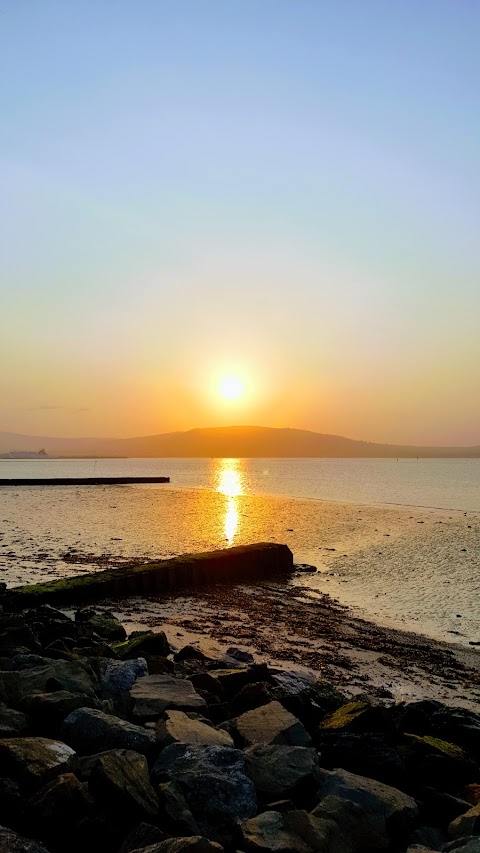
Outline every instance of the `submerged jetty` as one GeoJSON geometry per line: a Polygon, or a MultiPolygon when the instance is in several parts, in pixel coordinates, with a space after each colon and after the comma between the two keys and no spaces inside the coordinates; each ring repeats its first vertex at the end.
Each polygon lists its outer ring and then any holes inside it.
{"type": "Polygon", "coordinates": [[[100,476],[102,477],[78,477],[32,478],[0,478],[0,486],[71,486],[84,485],[88,486],[107,485],[153,484],[164,483],[169,483],[171,478],[163,476],[132,476],[110,477],[100,476]]]}
{"type": "Polygon", "coordinates": [[[198,585],[222,582],[257,581],[279,573],[293,571],[293,555],[287,545],[272,543],[256,543],[196,554],[189,554],[160,561],[133,566],[119,567],[44,583],[16,587],[9,591],[8,605],[18,608],[38,606],[42,604],[66,604],[132,595],[170,593],[177,589],[191,588],[198,585]]]}

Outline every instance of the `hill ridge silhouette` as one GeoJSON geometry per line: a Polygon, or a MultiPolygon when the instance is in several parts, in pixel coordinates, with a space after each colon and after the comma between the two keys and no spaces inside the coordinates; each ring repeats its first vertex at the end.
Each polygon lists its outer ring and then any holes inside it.
{"type": "Polygon", "coordinates": [[[109,438],[89,437],[67,438],[25,435],[0,431],[0,453],[16,450],[37,450],[43,447],[49,455],[76,457],[90,455],[96,456],[189,458],[202,457],[242,457],[273,458],[277,457],[380,458],[416,458],[475,458],[480,457],[480,445],[461,447],[387,444],[354,439],[337,435],[290,427],[280,428],[257,426],[232,425],[227,427],[201,427],[188,430],[128,438],[109,438]]]}

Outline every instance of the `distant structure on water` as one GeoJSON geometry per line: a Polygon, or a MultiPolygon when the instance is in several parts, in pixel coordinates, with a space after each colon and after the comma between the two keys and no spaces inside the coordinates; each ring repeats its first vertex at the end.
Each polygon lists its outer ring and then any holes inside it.
{"type": "Polygon", "coordinates": [[[7,453],[0,454],[0,459],[47,459],[52,458],[46,453],[45,449],[42,449],[38,451],[19,451],[13,450],[7,453]]]}

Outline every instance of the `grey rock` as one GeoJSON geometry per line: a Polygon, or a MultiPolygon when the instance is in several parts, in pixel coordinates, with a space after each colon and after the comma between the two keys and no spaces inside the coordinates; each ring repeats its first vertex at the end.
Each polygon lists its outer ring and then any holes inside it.
{"type": "Polygon", "coordinates": [[[159,828],[151,824],[145,822],[141,822],[135,826],[124,840],[117,853],[132,853],[146,847],[155,846],[168,838],[159,828]]]}
{"type": "Polygon", "coordinates": [[[28,719],[24,713],[9,708],[4,704],[0,702],[0,738],[20,736],[27,731],[29,723],[28,719]]]}
{"type": "Polygon", "coordinates": [[[256,813],[257,805],[255,791],[253,784],[246,774],[244,756],[240,750],[223,747],[205,747],[174,744],[163,750],[152,771],[152,781],[174,782],[180,791],[201,834],[214,841],[225,844],[231,844],[238,821],[252,816],[256,813]]]}
{"type": "Polygon", "coordinates": [[[243,843],[248,851],[262,851],[266,853],[319,853],[319,851],[331,853],[352,853],[352,848],[346,835],[338,831],[334,823],[317,817],[303,810],[296,810],[284,812],[270,810],[264,812],[253,818],[242,822],[240,829],[243,843]]]}
{"type": "Polygon", "coordinates": [[[452,821],[448,828],[448,834],[450,839],[456,839],[467,836],[475,836],[480,834],[480,803],[479,803],[452,821]]]}
{"type": "Polygon", "coordinates": [[[246,712],[232,721],[232,725],[240,740],[245,745],[262,744],[266,745],[275,744],[306,746],[310,745],[311,739],[308,733],[300,721],[289,712],[277,701],[273,701],[256,709],[246,712]]]}
{"type": "Polygon", "coordinates": [[[130,699],[129,692],[138,679],[148,675],[148,668],[145,659],[141,657],[120,661],[103,658],[99,661],[99,679],[103,698],[112,700],[115,711],[122,715],[126,713],[130,699]]]}
{"type": "Polygon", "coordinates": [[[48,853],[48,851],[42,844],[37,841],[31,840],[19,835],[12,830],[5,827],[0,826],[0,853],[48,853]]]}
{"type": "Polygon", "coordinates": [[[211,841],[207,838],[198,835],[181,838],[172,838],[164,841],[133,852],[135,853],[220,853],[223,849],[221,845],[211,841]]]}
{"type": "Polygon", "coordinates": [[[72,744],[80,754],[91,754],[102,751],[116,748],[133,750],[143,754],[149,754],[155,744],[155,735],[144,728],[99,710],[84,708],[80,708],[71,713],[64,721],[63,734],[68,743],[72,744]]]}
{"type": "Polygon", "coordinates": [[[115,809],[119,809],[124,817],[126,812],[138,817],[147,816],[156,816],[158,807],[156,795],[150,783],[148,766],[146,758],[138,753],[130,750],[113,750],[98,756],[91,770],[88,782],[89,790],[97,801],[115,809]]]}
{"type": "Polygon", "coordinates": [[[379,782],[341,770],[323,773],[324,780],[319,791],[320,802],[313,812],[316,817],[333,820],[343,832],[349,834],[355,852],[386,850],[393,838],[397,842],[403,837],[407,837],[414,828],[418,817],[418,808],[414,800],[403,792],[379,782]]]}
{"type": "Polygon", "coordinates": [[[46,738],[27,737],[25,738],[12,738],[0,740],[0,760],[4,774],[28,788],[37,788],[68,768],[72,758],[75,754],[74,749],[62,742],[46,738]]]}
{"type": "Polygon", "coordinates": [[[480,836],[469,836],[454,840],[444,846],[443,849],[444,853],[451,853],[451,851],[455,851],[455,853],[480,853],[480,836]]]}
{"type": "Polygon", "coordinates": [[[138,679],[130,691],[130,696],[134,704],[133,709],[134,719],[140,721],[157,720],[166,710],[197,711],[202,711],[206,709],[206,702],[195,690],[191,682],[187,679],[181,679],[165,674],[148,676],[138,679]]]}
{"type": "Polygon", "coordinates": [[[288,798],[296,794],[305,795],[319,786],[320,774],[317,752],[312,748],[278,745],[265,746],[257,745],[248,748],[244,751],[247,772],[254,784],[259,798],[266,802],[276,799],[288,798]]]}
{"type": "Polygon", "coordinates": [[[217,729],[201,721],[192,719],[183,712],[170,710],[165,712],[165,717],[157,723],[156,730],[157,741],[162,747],[175,743],[181,743],[194,745],[234,747],[234,743],[230,735],[225,731],[217,729]]]}

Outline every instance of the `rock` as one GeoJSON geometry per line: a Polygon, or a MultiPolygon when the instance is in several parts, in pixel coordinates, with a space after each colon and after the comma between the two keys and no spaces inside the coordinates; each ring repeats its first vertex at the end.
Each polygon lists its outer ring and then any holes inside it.
{"type": "Polygon", "coordinates": [[[346,698],[327,682],[321,681],[313,674],[298,671],[274,670],[272,674],[272,685],[274,689],[275,697],[281,704],[302,722],[309,732],[314,731],[325,716],[346,703],[346,698]]]}
{"type": "Polygon", "coordinates": [[[11,738],[0,740],[0,759],[4,774],[17,781],[27,789],[37,788],[44,784],[58,774],[67,770],[72,758],[76,754],[66,743],[46,738],[25,737],[27,738],[11,738]]]}
{"type": "Polygon", "coordinates": [[[35,693],[52,692],[58,690],[65,690],[72,693],[83,693],[89,696],[96,697],[100,686],[93,670],[87,663],[80,661],[49,660],[47,664],[10,672],[0,672],[0,694],[9,706],[19,707],[23,698],[28,697],[35,693]]]}
{"type": "Polygon", "coordinates": [[[272,810],[264,812],[256,817],[242,822],[241,827],[241,834],[243,843],[248,851],[264,851],[264,853],[319,853],[324,851],[330,853],[351,853],[352,848],[348,842],[337,829],[334,824],[327,820],[319,819],[303,810],[288,811],[284,813],[272,810]]]}
{"type": "Polygon", "coordinates": [[[458,817],[449,824],[448,833],[450,839],[456,839],[467,836],[473,836],[480,835],[480,804],[478,804],[458,817]]]}
{"type": "Polygon", "coordinates": [[[173,781],[180,791],[201,834],[214,841],[228,845],[232,843],[238,821],[253,816],[256,812],[257,806],[254,785],[245,773],[245,760],[241,751],[225,747],[208,747],[173,744],[162,751],[152,771],[152,780],[163,782],[173,781]]]}
{"type": "Polygon", "coordinates": [[[174,654],[174,661],[181,662],[187,660],[196,660],[205,663],[209,662],[209,658],[205,655],[198,649],[191,645],[186,645],[174,654]]]}
{"type": "Polygon", "coordinates": [[[317,571],[317,567],[313,565],[309,564],[302,563],[298,564],[294,564],[294,570],[298,572],[305,573],[316,573],[317,571]]]}
{"type": "Polygon", "coordinates": [[[23,734],[27,731],[29,723],[28,719],[25,714],[7,707],[7,706],[0,702],[0,738],[21,736],[23,734]]]}
{"type": "Polygon", "coordinates": [[[302,797],[306,799],[318,786],[320,776],[317,752],[311,748],[294,746],[274,745],[267,746],[257,745],[248,748],[244,751],[247,772],[254,784],[258,797],[265,802],[274,799],[282,799],[290,797],[302,797]]]}
{"type": "Polygon", "coordinates": [[[222,853],[223,849],[221,845],[211,841],[207,838],[200,836],[191,836],[182,838],[172,838],[139,850],[133,852],[136,853],[185,853],[213,853],[222,853]]]}
{"type": "Polygon", "coordinates": [[[451,853],[451,851],[455,851],[455,853],[480,853],[480,837],[476,836],[469,836],[452,841],[444,846],[443,850],[446,853],[451,853]]]}
{"type": "Polygon", "coordinates": [[[35,652],[41,650],[41,645],[37,636],[27,625],[21,624],[22,625],[6,627],[0,634],[0,655],[10,657],[16,654],[35,652]]]}
{"type": "Polygon", "coordinates": [[[130,691],[130,696],[134,703],[133,710],[134,719],[141,721],[156,720],[167,710],[196,711],[203,711],[206,707],[206,702],[195,690],[191,682],[187,679],[179,679],[169,675],[153,675],[138,679],[130,691]]]}
{"type": "Polygon", "coordinates": [[[475,764],[460,747],[435,737],[408,734],[404,736],[404,745],[399,748],[400,754],[404,761],[408,771],[418,784],[422,784],[449,793],[455,794],[460,788],[469,783],[478,781],[478,771],[475,764]]]}
{"type": "Polygon", "coordinates": [[[92,801],[88,793],[86,785],[82,784],[73,773],[64,773],[40,789],[30,800],[30,806],[35,822],[43,838],[53,845],[62,836],[68,835],[72,826],[82,819],[91,809],[92,801]]]}
{"type": "Polygon", "coordinates": [[[112,699],[115,711],[121,715],[126,715],[129,702],[129,692],[138,679],[148,675],[148,670],[146,660],[140,657],[122,661],[103,659],[99,660],[99,677],[103,698],[112,699]]]}
{"type": "Polygon", "coordinates": [[[113,647],[115,652],[120,659],[124,660],[133,658],[144,657],[147,655],[158,655],[166,658],[170,653],[170,647],[166,636],[163,631],[157,632],[148,631],[120,643],[115,643],[113,647]]]}
{"type": "Polygon", "coordinates": [[[226,654],[227,656],[242,663],[250,664],[254,664],[254,659],[253,655],[249,652],[235,647],[228,647],[226,654]]]}
{"type": "Polygon", "coordinates": [[[193,816],[183,793],[179,785],[174,781],[170,781],[159,784],[156,788],[159,804],[159,817],[162,826],[166,828],[172,834],[185,836],[198,835],[200,831],[198,824],[193,816]]]}
{"type": "Polygon", "coordinates": [[[151,824],[142,822],[135,826],[125,839],[117,853],[132,853],[146,847],[155,845],[169,838],[159,828],[151,824]]]}
{"type": "Polygon", "coordinates": [[[320,754],[322,767],[328,769],[341,768],[356,774],[368,777],[392,786],[404,789],[407,783],[407,776],[405,767],[396,749],[388,743],[383,734],[361,734],[346,732],[325,732],[316,739],[316,745],[320,754]]]}
{"type": "Polygon", "coordinates": [[[123,626],[119,620],[109,611],[97,611],[91,608],[86,608],[75,613],[75,621],[89,625],[98,636],[110,641],[122,641],[126,639],[127,635],[123,626]]]}
{"type": "Polygon", "coordinates": [[[80,754],[85,755],[116,748],[133,750],[143,754],[149,754],[155,745],[155,734],[142,727],[96,709],[80,708],[71,713],[64,721],[63,734],[68,743],[72,744],[80,754]]]}
{"type": "Polygon", "coordinates": [[[426,786],[416,785],[415,790],[416,797],[422,804],[422,814],[425,820],[436,825],[446,828],[453,820],[468,811],[470,805],[466,801],[430,787],[426,786]]]}
{"type": "Polygon", "coordinates": [[[301,746],[307,746],[311,744],[311,739],[304,727],[298,720],[276,700],[265,705],[243,714],[232,721],[233,728],[243,745],[264,744],[281,744],[301,746]]]}
{"type": "Polygon", "coordinates": [[[385,718],[383,709],[374,707],[365,702],[358,701],[348,703],[340,707],[322,721],[320,728],[320,733],[333,731],[358,732],[382,732],[385,727],[385,718]]]}
{"type": "Polygon", "coordinates": [[[316,817],[332,820],[351,841],[354,853],[366,851],[386,850],[393,839],[398,844],[402,838],[407,838],[413,829],[418,817],[418,810],[415,800],[399,790],[370,779],[341,770],[330,772],[324,772],[324,780],[319,791],[320,802],[313,812],[316,817]]]}
{"type": "Polygon", "coordinates": [[[271,685],[264,682],[255,682],[246,685],[234,696],[231,707],[233,715],[241,715],[247,711],[252,710],[275,700],[275,694],[271,685]]]}
{"type": "Polygon", "coordinates": [[[49,853],[43,845],[36,841],[28,839],[5,827],[0,826],[0,853],[49,853]]]}
{"type": "Polygon", "coordinates": [[[52,693],[39,693],[25,699],[23,705],[28,712],[32,721],[33,730],[45,736],[54,737],[60,734],[64,719],[75,710],[82,707],[91,708],[97,708],[99,703],[96,697],[84,694],[72,693],[63,689],[52,693]]]}
{"type": "Polygon", "coordinates": [[[215,746],[224,746],[233,747],[234,743],[230,735],[225,731],[217,729],[198,720],[191,719],[184,712],[171,710],[166,712],[164,718],[157,723],[156,730],[157,741],[162,747],[174,743],[181,743],[194,745],[215,746]]]}
{"type": "Polygon", "coordinates": [[[158,808],[156,795],[150,783],[148,765],[145,757],[131,750],[113,750],[99,755],[91,770],[88,782],[89,791],[94,796],[95,800],[112,808],[119,810],[124,818],[126,813],[138,818],[145,816],[156,816],[158,808]]]}

